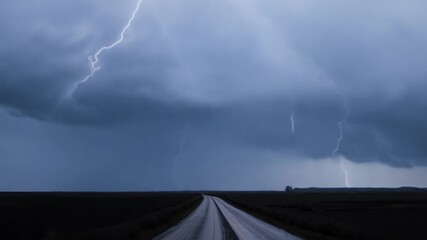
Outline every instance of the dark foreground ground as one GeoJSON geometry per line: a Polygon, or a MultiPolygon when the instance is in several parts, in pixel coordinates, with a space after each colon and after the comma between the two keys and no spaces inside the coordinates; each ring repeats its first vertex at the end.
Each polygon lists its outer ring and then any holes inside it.
{"type": "Polygon", "coordinates": [[[403,239],[407,240],[414,239],[427,239],[427,191],[420,189],[355,189],[351,190],[339,189],[301,189],[288,192],[239,192],[217,193],[216,194],[234,205],[243,209],[262,219],[297,235],[310,239],[403,239]]]}
{"type": "Polygon", "coordinates": [[[0,193],[0,240],[6,240],[10,239],[17,240],[83,240],[96,239],[109,240],[132,239],[150,239],[174,225],[195,209],[198,204],[203,199],[199,193],[0,193]]]}
{"type": "MultiPolygon", "coordinates": [[[[165,192],[163,193],[0,193],[0,240],[30,240],[86,240],[90,239],[117,240],[150,239],[176,224],[195,209],[202,200],[202,195],[198,192],[165,192]]],[[[418,189],[298,189],[290,192],[210,192],[205,194],[215,195],[267,222],[307,239],[427,239],[427,191],[418,189]]]]}

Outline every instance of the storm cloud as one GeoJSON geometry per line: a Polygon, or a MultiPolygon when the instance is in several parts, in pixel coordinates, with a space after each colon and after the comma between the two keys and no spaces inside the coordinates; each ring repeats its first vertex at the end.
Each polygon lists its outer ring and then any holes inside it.
{"type": "MultiPolygon", "coordinates": [[[[339,137],[338,122],[342,120],[347,106],[350,113],[343,125],[343,139],[338,153],[351,164],[379,164],[395,169],[414,170],[418,175],[427,164],[427,98],[425,94],[427,87],[427,28],[426,2],[378,1],[373,2],[347,1],[217,0],[166,0],[144,1],[123,42],[102,54],[100,60],[101,69],[88,81],[80,85],[71,98],[64,97],[73,85],[89,73],[88,58],[100,48],[115,41],[135,6],[136,1],[68,0],[0,1],[0,104],[3,110],[0,119],[5,133],[0,138],[2,145],[0,153],[3,189],[19,189],[29,182],[35,183],[28,189],[141,189],[148,190],[214,188],[248,189],[250,184],[258,189],[268,189],[284,185],[262,180],[275,165],[285,165],[286,169],[325,162],[331,163],[322,171],[335,173],[336,178],[341,178],[340,170],[333,165],[332,153],[339,137]],[[291,113],[294,112],[295,134],[291,130],[291,113]],[[211,168],[221,173],[217,176],[206,174],[211,168]],[[185,144],[180,147],[186,125],[185,144]],[[243,172],[240,177],[232,174],[239,169],[243,172]],[[52,178],[58,179],[57,184],[49,185],[52,178]],[[257,170],[266,171],[259,176],[257,170]]],[[[322,172],[308,180],[296,176],[286,179],[294,184],[308,185],[325,176],[322,172]]],[[[326,186],[340,184],[339,180],[321,183],[326,186]]],[[[410,184],[425,186],[424,178],[410,184]]]]}

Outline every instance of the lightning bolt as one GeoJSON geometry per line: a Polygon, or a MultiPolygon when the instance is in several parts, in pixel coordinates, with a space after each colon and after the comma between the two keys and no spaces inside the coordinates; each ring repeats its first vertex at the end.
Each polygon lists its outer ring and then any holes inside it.
{"type": "MultiPolygon", "coordinates": [[[[348,99],[347,98],[344,94],[340,92],[340,96],[344,99],[344,103],[343,104],[345,111],[345,113],[343,117],[338,123],[339,134],[339,138],[337,139],[336,146],[332,153],[332,157],[335,158],[340,149],[340,146],[343,139],[343,126],[346,122],[349,115],[348,99]]],[[[345,183],[347,187],[351,187],[351,184],[349,183],[348,172],[344,165],[343,164],[343,160],[341,156],[340,158],[340,167],[344,175],[345,179],[345,183]]]]}
{"type": "Polygon", "coordinates": [[[294,117],[294,109],[292,108],[290,117],[291,127],[291,131],[293,135],[295,134],[295,130],[294,117]]]}
{"type": "Polygon", "coordinates": [[[88,75],[81,80],[73,84],[67,96],[71,98],[75,91],[78,89],[79,85],[86,82],[93,77],[96,73],[98,71],[102,68],[99,64],[98,66],[100,55],[105,51],[115,47],[115,46],[119,44],[124,40],[124,36],[127,31],[133,22],[139,10],[141,4],[143,0],[138,0],[137,4],[134,10],[133,11],[131,18],[129,19],[127,23],[122,30],[119,39],[111,44],[106,46],[101,47],[94,55],[88,57],[90,71],[88,75]]]}
{"type": "Polygon", "coordinates": [[[344,174],[346,187],[350,188],[351,186],[350,181],[349,183],[348,172],[346,168],[345,169],[344,163],[341,157],[340,160],[340,167],[342,171],[344,174]]]}
{"type": "Polygon", "coordinates": [[[189,127],[188,123],[187,125],[184,126],[181,133],[182,134],[177,153],[176,154],[172,160],[172,176],[175,182],[176,183],[177,183],[176,174],[176,169],[178,160],[180,157],[185,145],[185,143],[187,140],[187,131],[189,127]]]}

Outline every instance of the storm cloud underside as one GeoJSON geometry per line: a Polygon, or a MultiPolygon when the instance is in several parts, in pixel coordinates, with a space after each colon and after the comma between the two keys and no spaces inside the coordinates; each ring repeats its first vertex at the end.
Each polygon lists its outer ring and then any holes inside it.
{"type": "Polygon", "coordinates": [[[299,186],[345,186],[340,166],[345,165],[352,185],[427,185],[424,170],[427,164],[427,101],[426,97],[427,55],[426,2],[379,1],[373,2],[246,0],[197,1],[193,0],[145,0],[121,44],[103,53],[101,61],[102,69],[74,93],[72,101],[60,101],[72,85],[87,75],[87,58],[106,43],[115,42],[138,1],[67,0],[15,1],[0,1],[0,29],[2,36],[0,43],[0,120],[4,132],[1,137],[0,159],[1,189],[92,189],[128,189],[159,190],[180,188],[262,189],[283,188],[287,183],[299,186]],[[342,128],[343,137],[336,156],[342,159],[340,163],[330,158],[340,136],[338,124],[346,114],[341,94],[347,98],[350,111],[342,128]],[[365,181],[370,168],[380,180],[365,181]],[[185,135],[185,147],[181,147],[184,126],[188,126],[185,135]],[[305,169],[310,179],[302,175],[305,169]],[[401,177],[392,180],[393,173],[401,177]],[[219,172],[216,177],[210,170],[219,172]]]}

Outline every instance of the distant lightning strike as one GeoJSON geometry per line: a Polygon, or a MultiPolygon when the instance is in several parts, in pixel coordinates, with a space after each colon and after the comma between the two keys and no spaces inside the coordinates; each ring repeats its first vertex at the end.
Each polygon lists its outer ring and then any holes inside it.
{"type": "Polygon", "coordinates": [[[347,187],[351,187],[351,185],[349,181],[347,169],[345,168],[344,163],[341,157],[340,162],[340,167],[343,173],[344,173],[345,181],[347,187]]]}
{"type": "Polygon", "coordinates": [[[292,107],[291,116],[290,114],[291,127],[291,131],[293,135],[295,134],[295,130],[294,117],[294,110],[292,107]]]}
{"type": "MultiPolygon", "coordinates": [[[[345,115],[343,117],[338,123],[339,133],[339,137],[336,144],[336,148],[333,150],[332,155],[335,158],[340,149],[340,146],[343,139],[343,125],[345,124],[349,114],[348,100],[345,96],[344,94],[340,93],[340,94],[344,100],[345,115]]],[[[345,179],[345,183],[347,187],[351,187],[351,184],[349,183],[348,172],[344,165],[343,166],[343,161],[341,157],[340,159],[340,167],[344,175],[345,179]]]]}
{"type": "Polygon", "coordinates": [[[99,61],[99,56],[106,50],[108,50],[114,47],[119,44],[124,40],[124,36],[134,20],[137,13],[143,0],[138,0],[137,4],[133,12],[131,17],[126,24],[121,32],[120,37],[119,39],[110,45],[106,46],[104,46],[97,51],[93,56],[88,57],[90,72],[86,77],[79,81],[74,84],[73,85],[68,94],[68,97],[72,97],[72,96],[79,86],[81,84],[86,82],[95,75],[95,73],[101,69],[101,66],[98,65],[99,61]]]}
{"type": "Polygon", "coordinates": [[[187,125],[184,126],[181,133],[182,134],[177,153],[176,154],[173,158],[172,161],[172,176],[174,179],[175,183],[177,183],[176,169],[177,167],[178,161],[181,156],[185,144],[187,140],[187,131],[189,127],[188,123],[187,125]]]}

